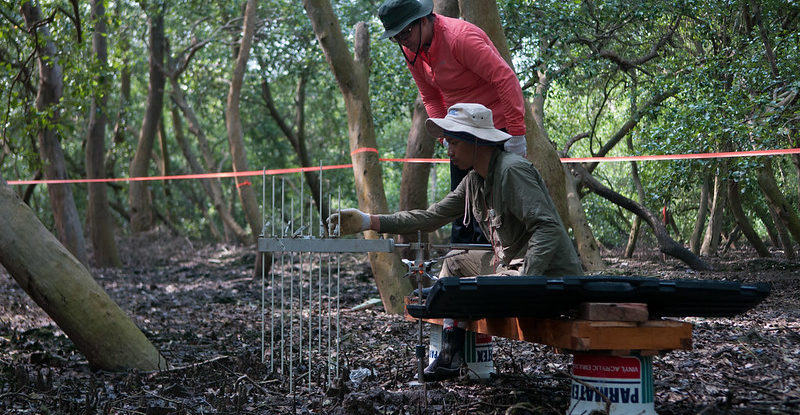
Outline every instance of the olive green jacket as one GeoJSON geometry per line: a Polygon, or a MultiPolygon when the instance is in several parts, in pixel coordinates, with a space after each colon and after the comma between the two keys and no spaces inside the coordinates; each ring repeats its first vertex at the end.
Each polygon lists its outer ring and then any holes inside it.
{"type": "Polygon", "coordinates": [[[424,210],[414,210],[379,216],[381,232],[403,234],[421,231],[430,232],[463,216],[466,200],[486,237],[493,242],[498,259],[507,265],[515,258],[524,258],[523,275],[543,275],[548,276],[581,275],[582,269],[579,259],[567,234],[541,177],[533,165],[522,157],[496,149],[489,163],[488,174],[485,180],[473,170],[462,181],[458,186],[443,199],[424,210]]]}

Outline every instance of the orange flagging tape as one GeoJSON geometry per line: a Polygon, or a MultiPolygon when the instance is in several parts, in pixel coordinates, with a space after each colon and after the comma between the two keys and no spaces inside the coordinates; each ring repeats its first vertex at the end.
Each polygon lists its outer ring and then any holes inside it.
{"type": "MultiPolygon", "coordinates": [[[[60,184],[139,181],[204,179],[240,177],[248,177],[262,175],[276,175],[314,171],[352,168],[353,164],[329,165],[327,166],[260,170],[248,171],[196,174],[123,178],[89,179],[28,180],[13,180],[6,182],[10,185],[46,184],[60,184]]],[[[794,154],[800,154],[800,148],[785,149],[689,154],[638,156],[610,157],[561,158],[561,163],[598,162],[649,161],[722,158],[743,157],[768,156],[794,154]]],[[[449,159],[423,158],[378,158],[382,162],[429,163],[449,163],[449,159]]],[[[378,149],[370,148],[359,148],[352,152],[351,155],[366,152],[378,153],[378,149]]],[[[239,186],[250,184],[246,181],[239,186]]]]}
{"type": "Polygon", "coordinates": [[[359,153],[368,152],[373,152],[377,154],[378,152],[379,151],[375,148],[371,148],[364,147],[356,149],[352,153],[351,151],[351,156],[359,153]]]}
{"type": "Polygon", "coordinates": [[[597,162],[645,161],[670,160],[695,159],[726,158],[741,157],[768,156],[794,154],[800,154],[800,148],[791,148],[789,149],[763,150],[732,152],[702,153],[696,154],[660,155],[644,156],[605,157],[569,158],[561,158],[562,163],[597,162]]]}

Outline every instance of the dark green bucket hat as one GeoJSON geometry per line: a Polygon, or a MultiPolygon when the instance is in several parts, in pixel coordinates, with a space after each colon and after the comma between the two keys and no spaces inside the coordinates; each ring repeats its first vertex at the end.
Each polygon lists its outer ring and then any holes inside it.
{"type": "Polygon", "coordinates": [[[392,37],[414,21],[431,13],[433,9],[433,0],[387,0],[378,8],[378,15],[383,24],[385,31],[379,38],[382,39],[392,37]]]}

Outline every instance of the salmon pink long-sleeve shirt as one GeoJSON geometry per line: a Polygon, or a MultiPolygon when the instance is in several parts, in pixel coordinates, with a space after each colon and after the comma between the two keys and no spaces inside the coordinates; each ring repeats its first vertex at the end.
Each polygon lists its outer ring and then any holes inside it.
{"type": "MultiPolygon", "coordinates": [[[[473,24],[462,20],[439,15],[435,15],[433,36],[429,49],[420,51],[414,66],[407,64],[420,92],[429,117],[436,118],[444,118],[448,108],[457,103],[480,103],[492,110],[495,127],[499,129],[505,128],[509,134],[516,136],[525,134],[524,110],[524,100],[518,78],[502,57],[489,38],[482,30],[473,24]]],[[[405,52],[408,56],[414,56],[414,52],[406,47],[405,52]]]]}

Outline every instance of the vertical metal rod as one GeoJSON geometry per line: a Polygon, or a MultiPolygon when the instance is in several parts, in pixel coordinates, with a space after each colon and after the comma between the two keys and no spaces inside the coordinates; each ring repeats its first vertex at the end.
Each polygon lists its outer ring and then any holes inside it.
{"type": "MultiPolygon", "coordinates": [[[[322,334],[322,256],[321,252],[318,256],[319,263],[318,284],[318,354],[322,356],[322,346],[321,342],[322,334]]],[[[320,204],[319,209],[320,231],[320,238],[324,237],[325,231],[323,224],[324,223],[322,202],[324,193],[323,190],[323,175],[322,164],[320,160],[319,169],[319,192],[320,204]]]]}
{"type": "Polygon", "coordinates": [[[259,253],[261,256],[261,364],[265,363],[265,331],[266,327],[265,300],[265,291],[266,289],[265,282],[266,266],[265,268],[266,254],[264,253],[259,253]]]}
{"type": "Polygon", "coordinates": [[[318,317],[317,321],[318,329],[318,355],[322,357],[322,278],[322,253],[319,253],[318,258],[319,265],[318,272],[318,317]]]}
{"type": "MultiPolygon", "coordinates": [[[[280,315],[281,337],[280,345],[281,355],[281,374],[284,375],[285,373],[284,365],[285,361],[285,297],[284,293],[285,289],[285,253],[281,252],[281,279],[280,297],[281,311],[280,315]]],[[[281,236],[285,238],[285,217],[284,213],[285,201],[285,178],[281,178],[281,236]]]]}
{"type": "MultiPolygon", "coordinates": [[[[319,263],[318,282],[318,317],[317,321],[318,327],[318,356],[322,356],[322,253],[319,253],[318,258],[319,263]]],[[[325,235],[323,212],[322,204],[324,192],[323,189],[323,177],[322,164],[320,160],[319,179],[319,192],[320,204],[319,209],[320,231],[319,233],[321,238],[325,235]]]]}
{"type": "MultiPolygon", "coordinates": [[[[331,277],[331,254],[327,254],[327,268],[328,272],[327,279],[327,303],[328,307],[327,314],[327,355],[326,364],[328,371],[328,384],[332,385],[331,360],[332,355],[331,340],[332,333],[331,318],[332,309],[331,284],[332,286],[331,277]]],[[[330,193],[328,196],[328,217],[330,217],[330,209],[332,201],[330,193]]]]}
{"type": "Polygon", "coordinates": [[[303,351],[304,353],[303,344],[304,310],[303,286],[304,278],[304,252],[299,252],[299,259],[300,263],[299,268],[298,293],[299,291],[298,320],[298,327],[299,331],[298,336],[299,340],[298,351],[298,363],[302,368],[303,362],[303,351]]]}
{"type": "MultiPolygon", "coordinates": [[[[270,269],[271,281],[270,289],[271,295],[270,320],[271,320],[270,327],[271,334],[270,335],[270,374],[274,373],[274,357],[275,341],[274,337],[275,333],[275,320],[274,316],[275,300],[275,277],[274,262],[273,260],[273,265],[270,269]]],[[[275,177],[273,174],[272,179],[272,186],[271,197],[272,201],[271,212],[271,218],[270,222],[271,226],[271,236],[275,235],[274,225],[275,223],[275,177]]],[[[274,259],[274,253],[272,258],[274,259]]]]}
{"type": "MultiPolygon", "coordinates": [[[[417,250],[416,254],[417,266],[419,267],[423,267],[424,259],[424,253],[421,238],[421,231],[418,231],[417,250]]],[[[422,268],[416,272],[417,283],[418,287],[418,301],[421,306],[422,304],[423,291],[422,272],[422,268]]],[[[418,353],[418,382],[423,383],[423,376],[425,364],[424,361],[424,356],[422,353],[418,353]]],[[[422,319],[418,319],[418,347],[423,347],[423,326],[422,319]]]]}
{"type": "MultiPolygon", "coordinates": [[[[290,255],[290,268],[291,270],[289,276],[290,282],[289,305],[290,308],[289,317],[289,390],[293,392],[293,369],[294,367],[293,352],[294,316],[294,279],[295,275],[294,264],[294,251],[290,255]]],[[[291,207],[291,214],[289,222],[290,223],[289,234],[294,235],[294,217],[295,213],[294,206],[294,196],[292,196],[290,205],[291,207]]]]}
{"type": "Polygon", "coordinates": [[[260,236],[264,237],[264,233],[266,229],[266,170],[265,166],[262,170],[262,207],[261,212],[262,226],[260,236]]]}
{"type": "MultiPolygon", "coordinates": [[[[299,292],[299,336],[298,357],[300,366],[302,366],[303,360],[303,299],[304,261],[304,255],[300,251],[299,292]]],[[[300,216],[299,223],[301,229],[304,225],[304,209],[303,211],[304,203],[304,179],[302,173],[300,175],[301,188],[300,195],[300,216]]],[[[305,232],[301,231],[301,237],[303,237],[305,232]]]]}
{"type": "MultiPolygon", "coordinates": [[[[310,390],[312,379],[312,346],[313,302],[313,253],[309,253],[309,281],[308,304],[309,302],[308,311],[308,384],[310,390]]],[[[313,221],[313,211],[311,203],[314,201],[310,199],[309,204],[309,233],[313,238],[313,229],[312,225],[313,221]]]]}
{"type": "MultiPolygon", "coordinates": [[[[341,254],[337,255],[336,288],[336,367],[335,378],[338,380],[339,376],[340,342],[341,327],[340,322],[340,289],[341,267],[341,254]]],[[[338,188],[338,211],[341,212],[341,185],[338,188]]],[[[341,220],[341,215],[339,215],[339,223],[341,220]]]]}
{"type": "Polygon", "coordinates": [[[437,181],[438,183],[437,177],[438,179],[437,172],[437,166],[438,165],[434,164],[431,169],[431,182],[432,182],[430,187],[432,192],[431,197],[428,199],[434,201],[438,200],[436,190],[437,192],[437,181]]]}
{"type": "Polygon", "coordinates": [[[325,226],[325,219],[327,219],[323,217],[323,209],[322,205],[323,199],[323,176],[322,163],[320,160],[319,167],[319,199],[320,203],[319,210],[320,230],[319,235],[322,239],[326,233],[325,226]]]}
{"type": "MultiPolygon", "coordinates": [[[[265,312],[265,254],[260,252],[261,258],[261,336],[261,363],[265,363],[265,323],[266,319],[265,312]]],[[[262,173],[262,228],[260,236],[263,237],[266,226],[266,198],[265,167],[262,173]]]]}

